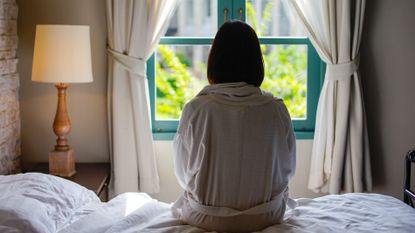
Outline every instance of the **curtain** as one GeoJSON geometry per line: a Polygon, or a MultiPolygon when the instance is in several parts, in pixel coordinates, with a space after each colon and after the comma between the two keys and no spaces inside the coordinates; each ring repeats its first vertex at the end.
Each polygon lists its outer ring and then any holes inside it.
{"type": "Polygon", "coordinates": [[[111,159],[113,172],[112,183],[115,194],[131,191],[138,191],[150,193],[155,193],[159,191],[159,179],[157,170],[152,137],[148,86],[146,74],[146,61],[154,51],[161,37],[167,29],[168,23],[179,0],[106,0],[108,39],[108,109],[111,159]]]}
{"type": "Polygon", "coordinates": [[[323,61],[327,64],[325,78],[320,96],[317,110],[315,134],[314,138],[308,188],[316,192],[340,193],[340,191],[351,192],[360,192],[372,189],[372,183],[367,128],[360,78],[358,70],[359,62],[359,47],[361,38],[364,14],[365,0],[290,0],[292,6],[304,25],[311,41],[323,61]]]}

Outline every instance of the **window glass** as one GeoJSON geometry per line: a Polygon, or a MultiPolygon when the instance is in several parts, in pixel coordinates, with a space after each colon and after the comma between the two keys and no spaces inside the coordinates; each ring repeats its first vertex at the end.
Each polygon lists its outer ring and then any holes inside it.
{"type": "Polygon", "coordinates": [[[260,87],[270,92],[275,96],[282,98],[287,106],[292,118],[306,118],[307,108],[307,45],[262,45],[263,55],[265,66],[265,74],[264,81],[260,87]]]}
{"type": "Polygon", "coordinates": [[[248,0],[246,4],[246,17],[247,23],[251,25],[256,31],[259,36],[306,36],[302,25],[297,18],[293,13],[289,5],[288,0],[248,0]]]}
{"type": "Polygon", "coordinates": [[[186,37],[213,36],[216,34],[217,28],[217,0],[182,0],[172,18],[165,36],[186,37]]]}
{"type": "Polygon", "coordinates": [[[156,79],[156,120],[174,119],[178,119],[185,104],[195,96],[204,86],[208,84],[206,76],[208,54],[210,46],[206,45],[159,45],[156,56],[156,67],[155,71],[156,79]]]}
{"type": "MultiPolygon", "coordinates": [[[[156,59],[156,120],[173,119],[178,119],[185,104],[199,92],[207,83],[206,73],[207,65],[207,60],[210,46],[206,45],[159,45],[157,52],[156,59]]],[[[283,45],[263,44],[261,47],[263,54],[265,69],[264,83],[260,87],[270,92],[275,96],[283,98],[291,114],[292,118],[305,118],[307,111],[307,45],[283,45]]]]}

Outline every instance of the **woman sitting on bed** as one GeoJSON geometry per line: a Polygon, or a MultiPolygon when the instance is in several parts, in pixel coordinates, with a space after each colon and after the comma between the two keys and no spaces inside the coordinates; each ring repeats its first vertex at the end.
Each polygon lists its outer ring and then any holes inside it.
{"type": "Polygon", "coordinates": [[[212,231],[225,232],[248,232],[257,231],[282,221],[288,197],[288,183],[295,171],[295,138],[290,117],[284,102],[259,88],[264,78],[264,65],[259,42],[255,31],[248,25],[239,21],[231,21],[223,24],[217,33],[210,51],[207,71],[209,83],[200,93],[185,106],[174,142],[175,152],[175,173],[180,184],[184,188],[185,192],[174,205],[173,210],[188,224],[212,231]]]}

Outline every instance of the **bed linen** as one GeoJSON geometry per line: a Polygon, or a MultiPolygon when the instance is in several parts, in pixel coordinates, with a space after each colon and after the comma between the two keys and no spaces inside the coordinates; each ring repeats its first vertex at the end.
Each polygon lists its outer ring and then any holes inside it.
{"type": "MultiPolygon", "coordinates": [[[[415,226],[415,210],[394,197],[376,194],[352,193],[354,194],[330,195],[313,199],[296,199],[298,206],[294,209],[288,209],[285,215],[283,223],[266,228],[261,233],[281,232],[285,233],[338,232],[414,232],[415,226]]],[[[173,217],[170,204],[159,202],[142,193],[128,193],[119,196],[100,208],[63,229],[60,233],[79,232],[105,232],[109,233],[122,232],[126,233],[134,232],[173,233],[177,232],[196,233],[206,232],[202,229],[193,227],[173,217]]]]}
{"type": "Polygon", "coordinates": [[[4,233],[19,232],[31,233],[32,232],[52,233],[58,231],[99,208],[103,205],[95,193],[75,183],[65,179],[50,175],[38,173],[24,173],[26,174],[8,175],[0,175],[0,232],[4,233]]]}
{"type": "MultiPolygon", "coordinates": [[[[172,233],[178,232],[195,233],[205,232],[205,230],[191,226],[174,217],[171,211],[171,204],[160,202],[143,193],[127,193],[119,195],[107,203],[101,203],[95,193],[75,183],[58,177],[37,173],[28,173],[15,175],[0,176],[0,232],[10,233],[15,232],[42,233],[57,232],[61,233],[82,232],[94,233],[137,232],[172,233]]],[[[415,232],[415,210],[401,201],[392,197],[378,194],[352,193],[354,194],[332,195],[311,199],[296,199],[297,207],[286,211],[283,223],[266,228],[261,233],[281,232],[285,233],[342,232],[415,232]]]]}

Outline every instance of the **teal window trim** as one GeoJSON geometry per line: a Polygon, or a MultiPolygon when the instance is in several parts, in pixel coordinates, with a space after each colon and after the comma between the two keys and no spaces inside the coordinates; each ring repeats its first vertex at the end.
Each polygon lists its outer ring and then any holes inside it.
{"type": "MultiPolygon", "coordinates": [[[[262,44],[282,44],[286,45],[295,44],[307,45],[307,68],[307,115],[305,119],[293,119],[293,124],[297,139],[312,139],[314,135],[315,119],[318,100],[323,79],[323,75],[326,67],[319,57],[316,51],[312,45],[309,39],[302,37],[286,37],[282,38],[270,37],[264,37],[259,39],[262,44]]],[[[153,131],[153,138],[156,140],[172,140],[177,129],[178,125],[178,120],[156,120],[155,106],[156,102],[155,64],[155,54],[147,62],[147,72],[149,87],[151,111],[151,119],[153,131]]],[[[197,38],[175,37],[170,38],[162,38],[159,44],[190,45],[210,45],[214,38],[197,38]]]]}
{"type": "MultiPolygon", "coordinates": [[[[314,139],[314,133],[317,105],[322,85],[324,80],[325,66],[308,38],[304,37],[259,37],[261,44],[281,44],[288,45],[292,44],[303,45],[307,45],[307,115],[305,119],[293,119],[293,125],[297,139],[314,139]]],[[[153,135],[153,140],[172,140],[177,130],[179,120],[156,120],[156,98],[155,65],[155,53],[147,60],[147,73],[149,88],[151,111],[151,119],[153,135]]],[[[223,0],[218,2],[218,29],[221,25],[225,17],[223,9],[228,8],[228,19],[240,19],[241,16],[240,11],[242,8],[242,20],[245,21],[246,17],[245,9],[246,7],[245,0],[223,0]]],[[[160,44],[185,45],[210,45],[213,41],[212,37],[165,37],[160,39],[160,44]]]]}

